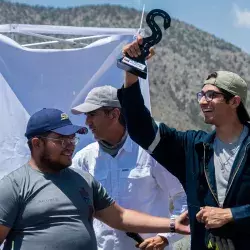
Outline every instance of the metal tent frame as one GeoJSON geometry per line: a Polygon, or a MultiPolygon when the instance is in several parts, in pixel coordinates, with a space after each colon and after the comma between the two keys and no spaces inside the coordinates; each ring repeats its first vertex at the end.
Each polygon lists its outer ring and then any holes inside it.
{"type": "Polygon", "coordinates": [[[22,47],[31,47],[39,45],[46,45],[50,44],[61,43],[68,44],[75,47],[84,47],[88,45],[88,43],[83,43],[82,41],[90,39],[99,39],[115,35],[134,35],[137,33],[137,29],[123,28],[106,28],[86,27],[64,26],[42,25],[18,24],[2,24],[0,27],[0,33],[17,34],[26,35],[48,40],[48,41],[44,42],[25,44],[21,44],[22,47]],[[52,36],[55,35],[80,36],[78,37],[65,39],[52,36]]]}
{"type": "Polygon", "coordinates": [[[145,4],[144,4],[141,17],[139,29],[125,28],[108,28],[86,27],[65,26],[45,25],[19,24],[4,24],[0,25],[0,33],[17,34],[25,35],[47,40],[46,42],[42,42],[25,44],[19,44],[23,47],[29,47],[47,45],[59,43],[67,44],[76,47],[84,47],[90,44],[82,41],[85,41],[91,39],[100,39],[111,36],[116,35],[130,35],[143,34],[142,23],[144,15],[145,9],[145,4]],[[61,38],[53,36],[54,35],[80,36],[79,37],[69,38],[61,38]]]}

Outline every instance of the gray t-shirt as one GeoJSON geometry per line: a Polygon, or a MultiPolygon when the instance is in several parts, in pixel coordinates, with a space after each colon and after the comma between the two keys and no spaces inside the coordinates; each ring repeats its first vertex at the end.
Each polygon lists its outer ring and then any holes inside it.
{"type": "Polygon", "coordinates": [[[111,205],[113,201],[104,188],[88,173],[80,170],[68,168],[63,170],[56,174],[42,173],[32,168],[27,164],[7,175],[0,182],[0,224],[12,228],[7,237],[3,250],[39,250],[43,249],[50,250],[80,250],[97,250],[96,240],[92,224],[93,212],[106,208],[111,205]]]}
{"type": "Polygon", "coordinates": [[[241,134],[237,140],[235,142],[231,143],[225,143],[220,140],[216,136],[214,143],[214,158],[215,174],[217,190],[218,199],[221,206],[223,206],[229,179],[232,167],[239,150],[242,143],[248,133],[248,129],[245,125],[244,128],[241,134]]]}

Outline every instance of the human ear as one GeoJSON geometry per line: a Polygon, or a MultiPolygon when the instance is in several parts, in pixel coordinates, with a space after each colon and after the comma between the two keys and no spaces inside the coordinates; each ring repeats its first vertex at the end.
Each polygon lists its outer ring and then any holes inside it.
{"type": "Polygon", "coordinates": [[[240,105],[241,101],[241,98],[239,96],[235,96],[230,100],[230,104],[235,108],[236,108],[240,105]]]}
{"type": "Polygon", "coordinates": [[[111,113],[112,119],[118,119],[120,115],[120,110],[116,108],[114,110],[113,109],[111,113]]]}
{"type": "Polygon", "coordinates": [[[35,137],[31,139],[33,141],[31,141],[33,148],[36,148],[37,149],[41,147],[41,144],[42,142],[39,138],[35,137]]]}

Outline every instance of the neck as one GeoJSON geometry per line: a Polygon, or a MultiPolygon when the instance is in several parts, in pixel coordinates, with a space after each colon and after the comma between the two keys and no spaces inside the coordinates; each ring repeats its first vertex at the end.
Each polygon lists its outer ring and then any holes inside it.
{"type": "Polygon", "coordinates": [[[236,141],[240,135],[243,129],[244,125],[242,124],[237,120],[238,121],[236,121],[232,123],[227,123],[216,127],[216,135],[219,139],[225,143],[231,143],[236,141]]]}
{"type": "Polygon", "coordinates": [[[43,173],[58,173],[59,171],[49,168],[43,164],[37,159],[35,158],[37,157],[32,156],[29,162],[29,165],[34,169],[39,171],[43,173]]]}
{"type": "Polygon", "coordinates": [[[110,131],[109,135],[104,139],[101,139],[104,141],[113,146],[117,144],[121,141],[123,136],[124,136],[125,132],[125,128],[121,125],[117,126],[115,128],[111,128],[110,131]]]}

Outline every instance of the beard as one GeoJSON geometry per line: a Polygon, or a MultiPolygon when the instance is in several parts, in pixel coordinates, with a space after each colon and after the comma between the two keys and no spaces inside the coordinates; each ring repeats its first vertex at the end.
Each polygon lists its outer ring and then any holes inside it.
{"type": "Polygon", "coordinates": [[[52,170],[56,172],[58,172],[64,169],[69,167],[71,164],[71,163],[69,164],[63,163],[58,160],[56,160],[51,157],[51,153],[45,148],[43,153],[41,154],[40,159],[41,164],[47,168],[52,170]]]}

